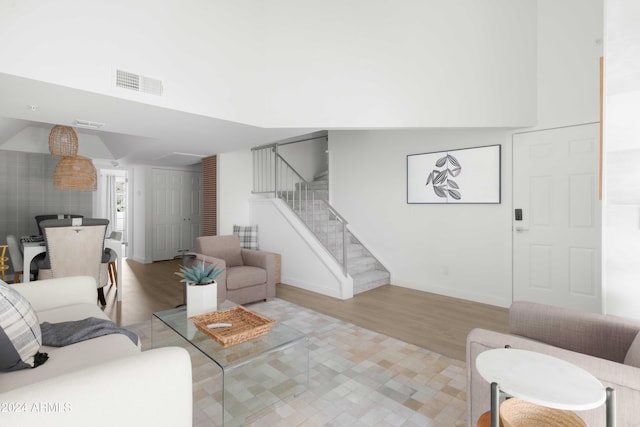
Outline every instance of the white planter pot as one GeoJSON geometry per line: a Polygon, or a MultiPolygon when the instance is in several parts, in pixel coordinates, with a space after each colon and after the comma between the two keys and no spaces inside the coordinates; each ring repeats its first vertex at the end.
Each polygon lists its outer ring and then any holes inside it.
{"type": "Polygon", "coordinates": [[[207,285],[198,285],[186,284],[186,291],[187,301],[186,299],[187,316],[190,317],[205,313],[212,312],[217,310],[217,281],[207,285]]]}

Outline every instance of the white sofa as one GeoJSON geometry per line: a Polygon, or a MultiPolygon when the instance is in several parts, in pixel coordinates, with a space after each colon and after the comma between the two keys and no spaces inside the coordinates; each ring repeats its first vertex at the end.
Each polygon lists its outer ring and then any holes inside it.
{"type": "MultiPolygon", "coordinates": [[[[111,334],[59,348],[44,346],[41,351],[49,354],[49,359],[42,365],[35,368],[9,372],[0,372],[0,425],[40,426],[80,426],[153,425],[192,426],[192,383],[190,358],[186,350],[174,346],[141,352],[140,346],[133,343],[130,338],[122,334],[111,334]]],[[[90,277],[81,276],[37,281],[12,286],[28,299],[38,316],[38,321],[55,323],[94,317],[109,319],[96,304],[95,280],[90,277]]]]}

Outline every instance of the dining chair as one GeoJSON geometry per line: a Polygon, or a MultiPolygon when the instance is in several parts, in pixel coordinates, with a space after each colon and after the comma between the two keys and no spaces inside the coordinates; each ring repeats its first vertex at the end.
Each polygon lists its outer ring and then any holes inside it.
{"type": "MultiPolygon", "coordinates": [[[[109,248],[105,248],[105,253],[107,253],[109,257],[108,264],[108,269],[109,277],[111,281],[111,284],[117,286],[117,275],[118,275],[116,263],[117,259],[117,255],[114,251],[109,248]]],[[[122,241],[122,235],[123,235],[122,231],[112,231],[108,238],[111,240],[122,241]]]]}
{"type": "Polygon", "coordinates": [[[73,214],[44,214],[42,215],[36,215],[35,220],[37,224],[40,236],[44,235],[43,234],[42,228],[40,225],[41,222],[45,220],[56,219],[80,218],[84,217],[83,215],[73,214]]]}
{"type": "MultiPolygon", "coordinates": [[[[14,273],[13,283],[19,283],[21,275],[24,274],[23,269],[23,252],[16,236],[12,235],[7,235],[6,239],[9,253],[9,256],[14,273]]],[[[29,275],[30,273],[37,279],[39,264],[41,264],[43,257],[40,259],[35,259],[31,262],[29,275]]]]}
{"type": "Polygon", "coordinates": [[[103,287],[107,284],[108,268],[108,258],[104,251],[104,241],[107,227],[110,222],[106,219],[82,218],[82,225],[72,225],[72,218],[56,220],[46,220],[41,222],[45,240],[46,250],[45,265],[48,261],[48,268],[41,269],[39,274],[41,278],[52,278],[85,275],[95,277],[98,294],[98,298],[102,306],[106,305],[103,287]]]}

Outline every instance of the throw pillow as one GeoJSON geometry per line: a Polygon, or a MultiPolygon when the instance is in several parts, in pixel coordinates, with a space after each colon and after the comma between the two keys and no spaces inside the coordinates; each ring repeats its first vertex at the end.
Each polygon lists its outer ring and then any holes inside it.
{"type": "Polygon", "coordinates": [[[624,360],[624,364],[640,368],[640,331],[636,336],[629,349],[624,360]]]}
{"type": "Polygon", "coordinates": [[[258,250],[258,225],[249,226],[245,226],[233,225],[233,234],[239,238],[241,248],[248,249],[258,250]]]}
{"type": "Polygon", "coordinates": [[[0,371],[4,372],[36,367],[45,362],[48,358],[48,354],[39,352],[42,342],[41,331],[38,319],[29,302],[18,292],[4,282],[0,281],[0,371]]]}

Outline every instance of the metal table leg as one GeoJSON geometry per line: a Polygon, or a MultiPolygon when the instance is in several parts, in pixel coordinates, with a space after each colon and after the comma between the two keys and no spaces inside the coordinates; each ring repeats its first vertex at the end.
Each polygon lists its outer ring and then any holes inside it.
{"type": "Polygon", "coordinates": [[[615,391],[613,388],[607,387],[606,392],[606,427],[616,427],[616,411],[615,404],[616,406],[615,391]]]}
{"type": "Polygon", "coordinates": [[[491,385],[491,427],[499,427],[499,395],[500,391],[498,383],[493,382],[491,385]]]}

